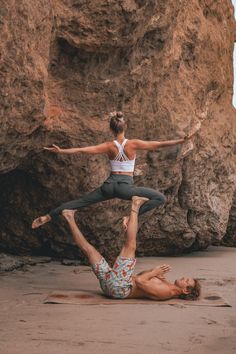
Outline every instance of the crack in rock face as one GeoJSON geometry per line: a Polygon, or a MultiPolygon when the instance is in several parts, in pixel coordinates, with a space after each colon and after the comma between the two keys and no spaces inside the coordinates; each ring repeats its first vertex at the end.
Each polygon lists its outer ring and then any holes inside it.
{"type": "MultiPolygon", "coordinates": [[[[127,137],[148,140],[169,140],[182,137],[202,121],[201,129],[188,146],[174,146],[156,151],[142,152],[137,155],[136,185],[149,187],[160,190],[168,199],[164,206],[142,217],[138,245],[138,255],[173,255],[203,249],[212,244],[226,243],[235,246],[235,192],[236,188],[235,167],[235,110],[232,106],[233,80],[232,56],[234,40],[234,27],[233,6],[226,0],[216,2],[205,0],[177,1],[137,0],[104,1],[54,0],[24,1],[2,0],[0,14],[1,43],[0,72],[1,93],[0,97],[1,123],[0,145],[1,250],[12,253],[51,256],[60,258],[86,260],[74,244],[65,223],[61,218],[36,230],[31,229],[31,220],[64,202],[74,199],[97,188],[110,173],[107,158],[101,155],[55,155],[41,149],[54,143],[62,147],[94,145],[110,139],[108,112],[116,110],[123,110],[128,124],[127,137]]],[[[120,219],[130,211],[127,201],[111,200],[77,212],[78,223],[88,239],[107,257],[112,260],[117,254],[124,239],[120,219]]]]}

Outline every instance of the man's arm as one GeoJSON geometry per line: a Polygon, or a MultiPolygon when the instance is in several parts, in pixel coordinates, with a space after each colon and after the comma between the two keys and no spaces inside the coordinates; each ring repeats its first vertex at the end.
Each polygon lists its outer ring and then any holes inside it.
{"type": "Polygon", "coordinates": [[[172,298],[174,295],[167,285],[162,285],[153,283],[151,280],[142,281],[139,279],[135,279],[135,280],[137,287],[143,290],[145,296],[148,298],[155,300],[166,300],[172,298]]]}
{"type": "Polygon", "coordinates": [[[64,149],[54,144],[53,143],[52,147],[44,147],[44,151],[45,150],[55,153],[71,154],[80,153],[97,154],[106,153],[110,150],[109,149],[108,143],[103,143],[98,145],[85,147],[79,148],[72,148],[64,149]]]}
{"type": "Polygon", "coordinates": [[[155,277],[162,276],[166,273],[170,271],[171,269],[172,268],[168,265],[165,264],[154,268],[147,271],[144,271],[136,275],[135,278],[137,282],[142,282],[147,281],[155,277]]]}
{"type": "Polygon", "coordinates": [[[144,292],[146,297],[156,300],[163,300],[171,298],[173,295],[170,289],[165,285],[156,284],[155,282],[151,281],[154,278],[163,277],[165,273],[169,272],[172,268],[168,265],[164,264],[164,265],[159,266],[147,271],[144,271],[140,273],[135,276],[135,282],[138,288],[140,288],[144,292]]]}

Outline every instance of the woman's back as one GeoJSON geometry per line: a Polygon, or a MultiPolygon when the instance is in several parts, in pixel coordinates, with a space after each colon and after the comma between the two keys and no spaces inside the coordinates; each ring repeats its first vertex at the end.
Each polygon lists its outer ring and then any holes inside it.
{"type": "MultiPolygon", "coordinates": [[[[134,160],[136,156],[136,151],[133,146],[132,141],[127,139],[127,140],[124,147],[123,146],[123,150],[125,154],[128,158],[130,160],[134,160]]],[[[119,152],[119,149],[114,141],[108,143],[108,156],[110,160],[114,160],[119,152]]],[[[123,140],[116,140],[121,146],[123,142],[125,141],[123,140]]]]}
{"type": "Polygon", "coordinates": [[[111,143],[109,153],[108,155],[110,160],[111,167],[111,171],[114,173],[132,173],[134,172],[135,160],[135,154],[132,150],[131,146],[128,142],[128,139],[123,139],[123,141],[122,142],[120,138],[119,141],[115,140],[111,143]]]}

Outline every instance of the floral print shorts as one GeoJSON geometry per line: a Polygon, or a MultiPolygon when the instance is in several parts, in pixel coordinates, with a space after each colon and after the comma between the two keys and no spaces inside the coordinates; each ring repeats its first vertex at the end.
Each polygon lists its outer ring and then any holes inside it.
{"type": "Polygon", "coordinates": [[[100,262],[92,265],[92,269],[94,273],[98,279],[100,283],[101,288],[105,294],[109,297],[120,299],[128,297],[132,289],[133,282],[132,277],[134,269],[136,262],[136,258],[130,258],[118,256],[112,268],[109,265],[106,260],[102,257],[100,262]]]}

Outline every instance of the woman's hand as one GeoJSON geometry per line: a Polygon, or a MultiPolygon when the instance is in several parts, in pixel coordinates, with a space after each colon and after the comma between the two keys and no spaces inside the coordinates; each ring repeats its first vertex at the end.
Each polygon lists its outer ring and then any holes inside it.
{"type": "Polygon", "coordinates": [[[191,133],[189,133],[184,137],[184,141],[190,140],[199,130],[201,127],[201,123],[200,121],[193,127],[192,131],[189,132],[191,133]]]}
{"type": "Polygon", "coordinates": [[[62,149],[58,146],[54,144],[52,144],[52,147],[45,147],[42,149],[55,153],[61,153],[62,151],[62,149]]]}

